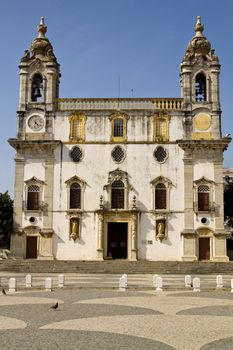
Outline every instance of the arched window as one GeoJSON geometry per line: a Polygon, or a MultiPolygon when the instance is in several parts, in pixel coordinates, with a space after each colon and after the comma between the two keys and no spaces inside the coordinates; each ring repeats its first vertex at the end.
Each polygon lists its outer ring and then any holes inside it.
{"type": "Polygon", "coordinates": [[[209,186],[205,185],[199,185],[198,188],[198,211],[209,211],[210,209],[210,191],[209,186]]]}
{"type": "Polygon", "coordinates": [[[39,186],[35,185],[30,185],[29,187],[28,185],[27,196],[27,209],[30,210],[38,210],[39,208],[39,197],[40,191],[39,186]]]}
{"type": "Polygon", "coordinates": [[[72,209],[81,209],[81,187],[79,183],[75,182],[76,183],[72,183],[70,187],[70,203],[69,208],[72,209]]]}
{"type": "Polygon", "coordinates": [[[35,74],[32,81],[31,96],[31,100],[34,102],[43,102],[43,79],[41,75],[39,74],[35,74]]]}
{"type": "Polygon", "coordinates": [[[195,84],[195,100],[199,102],[207,101],[206,100],[206,78],[204,74],[203,73],[199,73],[196,75],[195,84]]]}
{"type": "Polygon", "coordinates": [[[112,209],[124,209],[124,183],[121,181],[117,180],[112,183],[111,196],[111,205],[112,209]]]}
{"type": "Polygon", "coordinates": [[[166,190],[166,186],[162,183],[158,183],[155,187],[155,209],[166,209],[167,207],[167,202],[166,197],[167,195],[166,190]]]}

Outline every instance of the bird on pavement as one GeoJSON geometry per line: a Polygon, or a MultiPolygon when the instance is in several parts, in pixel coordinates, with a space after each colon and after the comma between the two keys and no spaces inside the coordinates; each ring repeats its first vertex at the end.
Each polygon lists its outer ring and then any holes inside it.
{"type": "Polygon", "coordinates": [[[3,293],[1,294],[6,295],[5,289],[3,287],[2,292],[3,293]]]}
{"type": "Polygon", "coordinates": [[[57,301],[56,303],[49,308],[56,310],[58,307],[58,302],[57,301]]]}

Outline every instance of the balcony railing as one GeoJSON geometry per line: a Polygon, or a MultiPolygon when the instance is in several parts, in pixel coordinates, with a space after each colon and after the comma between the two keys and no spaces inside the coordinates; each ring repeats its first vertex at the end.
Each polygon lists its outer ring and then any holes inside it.
{"type": "Polygon", "coordinates": [[[60,98],[57,99],[58,109],[62,111],[69,110],[182,110],[183,106],[183,98],[60,98]]]}

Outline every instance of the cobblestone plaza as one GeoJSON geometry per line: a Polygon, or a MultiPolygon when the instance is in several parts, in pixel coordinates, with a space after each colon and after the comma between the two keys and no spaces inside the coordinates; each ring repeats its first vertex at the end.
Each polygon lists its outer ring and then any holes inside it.
{"type": "Polygon", "coordinates": [[[122,293],[117,288],[119,280],[119,275],[71,275],[67,277],[67,283],[65,287],[59,289],[55,282],[53,292],[45,292],[42,285],[43,279],[42,275],[34,277],[34,288],[23,288],[22,282],[25,276],[19,275],[15,277],[19,280],[18,292],[9,294],[6,284],[8,277],[7,273],[1,280],[7,294],[0,296],[0,341],[2,349],[80,349],[85,350],[104,349],[150,349],[168,350],[173,349],[181,350],[233,349],[232,327],[233,305],[233,296],[229,288],[229,277],[224,276],[225,286],[224,290],[215,290],[214,285],[215,276],[201,276],[203,288],[198,294],[186,289],[182,286],[183,276],[164,276],[164,291],[159,293],[154,290],[150,283],[152,276],[146,275],[135,275],[129,276],[129,289],[122,293]],[[50,308],[55,302],[59,303],[58,309],[54,310],[50,308]]]}

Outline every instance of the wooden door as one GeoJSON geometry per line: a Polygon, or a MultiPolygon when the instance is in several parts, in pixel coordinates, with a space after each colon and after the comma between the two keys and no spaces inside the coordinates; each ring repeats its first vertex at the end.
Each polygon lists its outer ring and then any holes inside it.
{"type": "Polygon", "coordinates": [[[127,259],[127,247],[128,233],[127,235],[128,229],[128,223],[108,223],[108,245],[107,256],[112,258],[113,259],[127,259]]]}
{"type": "Polygon", "coordinates": [[[32,236],[28,236],[27,238],[26,245],[26,258],[29,259],[36,259],[37,257],[37,237],[32,236]]]}
{"type": "Polygon", "coordinates": [[[199,260],[210,260],[210,238],[199,238],[199,260]]]}

